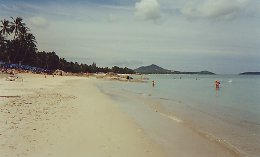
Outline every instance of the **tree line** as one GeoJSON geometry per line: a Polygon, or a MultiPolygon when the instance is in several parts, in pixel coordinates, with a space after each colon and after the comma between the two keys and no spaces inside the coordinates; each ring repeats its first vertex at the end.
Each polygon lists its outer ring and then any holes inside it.
{"type": "Polygon", "coordinates": [[[52,71],[59,69],[67,72],[78,73],[93,73],[102,72],[106,73],[110,72],[121,73],[126,73],[131,74],[135,72],[127,67],[122,68],[115,66],[111,68],[105,67],[97,67],[95,62],[90,65],[84,64],[80,64],[76,62],[70,62],[63,58],[61,58],[54,52],[47,52],[43,51],[39,52],[37,48],[37,42],[35,37],[30,30],[23,21],[21,17],[14,18],[12,16],[10,20],[5,19],[1,20],[0,27],[0,60],[6,63],[11,64],[27,65],[41,68],[52,71]]]}

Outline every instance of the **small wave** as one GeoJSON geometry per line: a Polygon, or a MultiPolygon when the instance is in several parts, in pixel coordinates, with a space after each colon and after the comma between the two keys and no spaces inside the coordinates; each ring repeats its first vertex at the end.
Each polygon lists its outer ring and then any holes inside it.
{"type": "Polygon", "coordinates": [[[197,130],[197,133],[202,136],[206,138],[211,141],[215,142],[219,144],[223,147],[230,151],[232,153],[236,155],[237,156],[246,156],[244,152],[243,152],[238,148],[230,143],[224,139],[217,138],[217,137],[212,134],[210,134],[210,133],[199,130],[197,130]]]}
{"type": "MultiPolygon", "coordinates": [[[[197,129],[196,128],[186,124],[189,127],[194,131],[198,133],[201,136],[213,142],[215,142],[221,146],[225,148],[236,156],[245,156],[245,153],[241,151],[241,150],[224,139],[219,138],[208,132],[207,132],[197,129]]],[[[175,116],[169,115],[162,113],[160,113],[160,115],[174,121],[178,123],[185,123],[181,119],[175,116]]]]}
{"type": "Polygon", "coordinates": [[[146,93],[141,93],[140,95],[145,97],[149,97],[153,95],[152,94],[146,93]]]}
{"type": "Polygon", "coordinates": [[[177,117],[169,115],[162,113],[159,114],[164,117],[165,117],[174,121],[178,123],[183,123],[183,121],[177,117]]]}
{"type": "Polygon", "coordinates": [[[161,97],[160,99],[163,100],[168,100],[170,99],[164,98],[161,97]]]}

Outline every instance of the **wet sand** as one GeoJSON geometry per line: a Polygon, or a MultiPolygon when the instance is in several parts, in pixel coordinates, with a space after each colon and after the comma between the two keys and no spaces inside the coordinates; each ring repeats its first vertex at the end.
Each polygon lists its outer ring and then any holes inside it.
{"type": "Polygon", "coordinates": [[[188,156],[197,157],[224,157],[239,157],[244,155],[235,148],[230,146],[230,145],[221,139],[219,139],[210,134],[206,132],[202,132],[199,128],[194,127],[192,124],[187,121],[184,121],[177,116],[172,113],[168,111],[161,105],[159,101],[151,97],[142,96],[142,94],[137,94],[125,91],[121,91],[115,88],[103,89],[105,88],[100,87],[102,91],[121,104],[121,108],[137,122],[155,142],[159,144],[168,157],[176,156],[181,157],[190,157],[188,156]]]}

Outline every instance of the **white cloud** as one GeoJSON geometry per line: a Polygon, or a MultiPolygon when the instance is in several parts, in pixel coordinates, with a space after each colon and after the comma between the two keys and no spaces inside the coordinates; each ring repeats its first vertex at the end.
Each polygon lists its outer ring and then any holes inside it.
{"type": "Polygon", "coordinates": [[[237,16],[245,14],[249,5],[251,1],[249,0],[204,0],[204,1],[197,3],[198,1],[191,3],[187,4],[182,8],[181,13],[187,17],[190,18],[206,18],[218,20],[222,20],[231,19],[237,17],[237,16]]]}
{"type": "Polygon", "coordinates": [[[45,18],[39,16],[35,16],[30,18],[29,17],[29,21],[32,26],[39,28],[44,28],[48,27],[49,23],[48,22],[45,18]]]}
{"type": "Polygon", "coordinates": [[[147,20],[151,20],[156,21],[161,18],[160,5],[157,0],[141,0],[141,1],[136,3],[135,8],[136,11],[135,12],[136,17],[140,19],[147,20]]]}

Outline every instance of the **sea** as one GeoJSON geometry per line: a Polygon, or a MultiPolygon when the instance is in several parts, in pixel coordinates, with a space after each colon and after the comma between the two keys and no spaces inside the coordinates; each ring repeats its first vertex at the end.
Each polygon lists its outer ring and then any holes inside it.
{"type": "Polygon", "coordinates": [[[159,74],[152,74],[150,75],[133,75],[132,78],[141,78],[145,80],[144,82],[132,82],[106,81],[97,85],[102,91],[121,103],[123,109],[128,113],[141,125],[145,126],[146,119],[138,113],[139,109],[151,108],[156,112],[160,112],[162,116],[166,116],[177,122],[182,122],[202,136],[210,140],[214,140],[231,150],[238,153],[242,156],[256,157],[260,157],[260,76],[252,75],[191,75],[159,74]],[[216,90],[215,85],[216,80],[220,81],[220,88],[216,90]],[[154,79],[155,85],[151,85],[154,79]]]}

